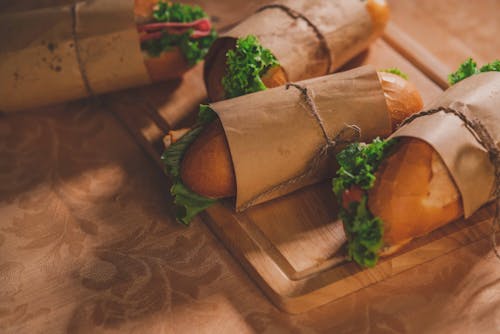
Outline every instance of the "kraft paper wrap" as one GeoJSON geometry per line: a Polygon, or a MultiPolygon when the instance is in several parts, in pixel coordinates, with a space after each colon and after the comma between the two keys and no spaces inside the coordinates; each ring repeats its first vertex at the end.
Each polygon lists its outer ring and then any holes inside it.
{"type": "Polygon", "coordinates": [[[271,5],[263,7],[255,13],[216,40],[212,46],[206,58],[205,69],[205,82],[208,70],[214,62],[220,48],[227,39],[237,39],[251,34],[257,36],[261,44],[270,50],[278,60],[285,71],[290,81],[302,80],[327,74],[339,67],[368,46],[370,42],[380,35],[381,31],[374,32],[370,15],[367,10],[364,2],[349,0],[291,0],[276,2],[288,8],[304,17],[295,17],[283,8],[278,8],[271,5]]]}
{"type": "Polygon", "coordinates": [[[29,11],[0,15],[0,34],[3,38],[0,44],[0,111],[12,111],[55,103],[139,85],[151,83],[145,66],[134,19],[134,0],[89,0],[75,3],[71,6],[50,7],[29,11]]]}
{"type": "MultiPolygon", "coordinates": [[[[457,115],[441,111],[437,113],[416,118],[395,132],[391,137],[412,137],[420,139],[430,144],[442,158],[460,192],[465,216],[467,218],[483,205],[493,199],[494,183],[495,179],[494,168],[487,151],[478,141],[473,133],[457,115]]],[[[487,130],[497,147],[500,147],[500,72],[488,72],[472,76],[462,81],[449,88],[435,101],[425,108],[429,110],[443,107],[452,109],[463,114],[470,120],[478,120],[487,130]]]]}
{"type": "MultiPolygon", "coordinates": [[[[209,106],[218,114],[224,128],[232,158],[237,185],[236,206],[238,212],[248,207],[283,195],[305,186],[325,179],[332,171],[331,160],[326,157],[313,164],[319,153],[328,145],[322,128],[300,90],[294,87],[283,86],[215,103],[209,106]],[[307,177],[297,178],[308,170],[307,177]]],[[[352,70],[296,83],[309,90],[329,141],[336,140],[338,135],[350,125],[356,125],[361,129],[359,138],[353,138],[352,131],[350,140],[370,140],[377,136],[385,136],[390,134],[391,126],[383,91],[374,68],[370,66],[365,66],[352,70]]]]}

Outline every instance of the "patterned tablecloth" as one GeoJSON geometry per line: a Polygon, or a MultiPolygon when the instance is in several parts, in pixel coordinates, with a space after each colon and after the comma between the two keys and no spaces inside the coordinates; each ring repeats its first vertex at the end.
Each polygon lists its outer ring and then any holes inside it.
{"type": "Polygon", "coordinates": [[[114,115],[105,108],[83,101],[36,111],[0,117],[0,333],[95,333],[99,332],[166,333],[355,333],[371,332],[384,333],[487,333],[500,332],[500,264],[494,257],[488,240],[481,240],[467,247],[307,313],[293,316],[281,312],[270,303],[205,225],[197,219],[189,229],[175,223],[169,203],[168,180],[134,141],[114,115]]]}

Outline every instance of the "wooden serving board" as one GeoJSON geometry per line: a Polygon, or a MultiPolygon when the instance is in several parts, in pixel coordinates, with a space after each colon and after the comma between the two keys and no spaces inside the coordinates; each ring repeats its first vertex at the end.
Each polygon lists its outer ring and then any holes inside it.
{"type": "MultiPolygon", "coordinates": [[[[459,220],[411,243],[401,251],[391,257],[382,259],[375,268],[363,270],[354,263],[344,261],[343,247],[345,238],[340,222],[336,220],[337,212],[336,202],[331,191],[330,181],[311,186],[279,199],[251,208],[242,213],[235,213],[232,200],[221,201],[199,216],[208,225],[266,294],[280,309],[292,313],[300,313],[324,304],[453,251],[489,235],[492,208],[483,208],[467,221],[459,220]]],[[[105,97],[105,102],[137,139],[148,153],[162,168],[159,158],[163,150],[162,139],[167,130],[191,123],[200,103],[205,102],[206,94],[202,80],[202,67],[200,64],[184,76],[184,80],[112,94],[105,97]]],[[[374,43],[368,52],[354,59],[345,69],[368,63],[380,68],[398,67],[409,76],[419,89],[426,103],[441,93],[446,86],[445,78],[454,65],[435,56],[416,40],[410,38],[402,27],[391,23],[385,38],[374,43]]],[[[454,48],[462,60],[467,57],[466,50],[454,48]]]]}

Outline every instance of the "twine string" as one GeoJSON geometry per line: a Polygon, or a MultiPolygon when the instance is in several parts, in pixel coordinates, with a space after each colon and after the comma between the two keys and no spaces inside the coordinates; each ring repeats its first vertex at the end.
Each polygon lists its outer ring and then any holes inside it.
{"type": "Polygon", "coordinates": [[[338,145],[352,142],[360,139],[361,135],[361,129],[356,125],[345,124],[345,125],[332,139],[328,136],[325,124],[312,97],[311,90],[305,87],[295,83],[287,83],[285,87],[287,90],[291,87],[296,88],[300,93],[307,107],[307,110],[311,113],[319,127],[325,140],[325,144],[320,147],[304,169],[295,176],[276,185],[275,185],[254,197],[242,205],[238,210],[242,211],[252,206],[265,196],[297,183],[305,179],[310,176],[319,169],[323,160],[327,158],[329,151],[338,145]],[[346,132],[350,130],[352,131],[350,137],[346,132]]]}
{"type": "Polygon", "coordinates": [[[85,64],[84,64],[81,52],[81,47],[79,41],[77,29],[77,23],[78,18],[77,11],[78,0],[73,0],[71,7],[71,13],[72,23],[71,32],[74,45],[75,52],[80,74],[86,91],[87,91],[87,95],[91,97],[95,97],[96,95],[91,86],[88,77],[86,70],[85,64]]]}
{"type": "Polygon", "coordinates": [[[278,9],[282,10],[287,14],[294,19],[300,19],[304,20],[309,27],[313,30],[319,41],[320,46],[319,47],[323,53],[327,56],[327,64],[325,74],[329,74],[331,70],[332,64],[332,52],[328,46],[327,40],[316,25],[309,19],[304,15],[289,7],[282,4],[269,4],[258,9],[257,12],[263,11],[267,9],[278,9]]]}

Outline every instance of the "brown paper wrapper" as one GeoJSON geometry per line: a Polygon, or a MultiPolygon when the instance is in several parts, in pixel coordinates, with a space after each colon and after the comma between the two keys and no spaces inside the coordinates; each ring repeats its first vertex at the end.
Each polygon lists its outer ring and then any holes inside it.
{"type": "Polygon", "coordinates": [[[295,17],[282,8],[272,7],[264,7],[223,35],[214,42],[206,58],[205,69],[205,82],[208,70],[213,64],[220,48],[229,39],[235,40],[251,34],[257,36],[261,44],[270,50],[278,60],[285,71],[290,81],[302,80],[327,74],[339,67],[368,46],[381,32],[375,33],[370,16],[364,2],[349,0],[290,0],[279,3],[302,15],[312,24],[308,24],[303,18],[295,17]]]}
{"type": "Polygon", "coordinates": [[[294,87],[279,87],[215,103],[209,106],[218,114],[224,128],[232,158],[237,185],[236,208],[239,212],[248,207],[283,195],[305,186],[325,179],[329,174],[329,159],[316,160],[318,155],[327,144],[325,132],[331,141],[349,125],[357,125],[361,130],[359,140],[370,140],[377,136],[385,136],[391,133],[391,124],[383,91],[374,68],[369,65],[349,71],[296,83],[308,89],[312,96],[323,126],[320,125],[300,91],[294,87]],[[309,171],[305,177],[300,177],[305,171],[309,171]]]}
{"type": "Polygon", "coordinates": [[[145,67],[134,19],[134,0],[89,0],[76,3],[72,6],[60,6],[7,14],[0,16],[0,34],[3,38],[0,47],[0,111],[12,111],[55,103],[139,85],[151,83],[145,67]]]}
{"type": "MultiPolygon", "coordinates": [[[[442,111],[434,114],[418,117],[395,132],[391,137],[412,137],[420,139],[430,144],[442,158],[460,192],[465,216],[467,218],[483,205],[493,199],[494,184],[495,178],[493,165],[489,158],[489,153],[478,141],[475,134],[460,118],[453,114],[442,111]]],[[[425,108],[429,110],[443,108],[450,108],[463,114],[470,120],[478,120],[487,130],[497,147],[500,147],[500,72],[488,72],[472,76],[462,81],[449,88],[435,101],[425,108]]]]}

